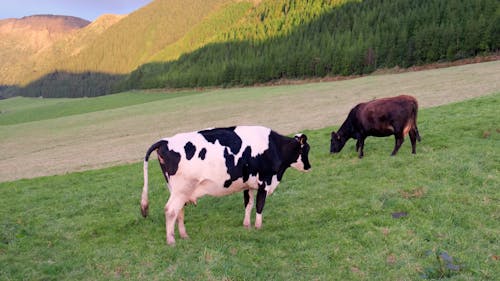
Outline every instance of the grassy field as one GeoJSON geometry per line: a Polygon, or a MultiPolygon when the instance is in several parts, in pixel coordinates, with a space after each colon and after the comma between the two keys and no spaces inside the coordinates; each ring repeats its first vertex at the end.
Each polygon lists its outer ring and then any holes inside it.
{"type": "Polygon", "coordinates": [[[260,230],[242,228],[243,206],[242,194],[219,198],[203,197],[196,206],[186,207],[186,226],[191,239],[178,241],[174,248],[166,246],[163,207],[168,197],[157,163],[150,165],[150,215],[146,220],[140,216],[139,202],[142,185],[142,166],[137,163],[90,171],[0,183],[0,280],[421,280],[446,278],[450,280],[493,280],[500,275],[500,178],[500,116],[498,112],[500,93],[463,102],[421,110],[419,114],[419,129],[423,141],[417,145],[417,154],[412,156],[408,139],[395,157],[389,157],[394,142],[392,138],[367,138],[363,160],[357,159],[352,139],[340,154],[332,156],[328,153],[330,131],[338,126],[305,131],[310,139],[312,172],[303,174],[291,170],[286,173],[283,182],[268,200],[264,212],[264,227],[260,230]]]}
{"type": "Polygon", "coordinates": [[[66,98],[50,99],[17,97],[5,100],[0,102],[0,125],[10,125],[52,119],[113,109],[131,106],[167,99],[180,97],[193,94],[192,92],[181,92],[171,93],[167,95],[151,94],[146,94],[143,92],[136,92],[132,91],[116,95],[110,95],[91,98],[73,98],[75,99],[66,98]]]}
{"type": "Polygon", "coordinates": [[[318,129],[339,124],[344,120],[349,110],[357,103],[379,97],[408,93],[418,98],[421,108],[431,107],[485,95],[500,91],[499,79],[500,61],[495,61],[447,68],[387,75],[374,75],[345,81],[235,89],[210,89],[193,92],[166,93],[162,92],[132,92],[102,97],[70,100],[66,99],[17,99],[0,100],[0,182],[93,169],[140,161],[149,145],[160,138],[184,131],[189,131],[207,127],[230,126],[237,124],[252,124],[268,126],[283,134],[289,134],[307,129],[318,129]]]}

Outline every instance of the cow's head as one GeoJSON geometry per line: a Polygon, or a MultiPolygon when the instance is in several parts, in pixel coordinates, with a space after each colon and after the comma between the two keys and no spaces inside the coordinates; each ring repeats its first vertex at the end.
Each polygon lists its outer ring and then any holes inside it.
{"type": "Polygon", "coordinates": [[[311,167],[308,157],[309,152],[310,148],[309,144],[307,142],[307,136],[304,134],[297,134],[294,139],[298,142],[299,146],[298,150],[297,157],[294,162],[292,162],[291,166],[300,171],[308,171],[311,167]]]}
{"type": "Polygon", "coordinates": [[[337,153],[341,151],[344,146],[346,142],[345,138],[340,134],[335,132],[336,131],[332,131],[331,136],[331,142],[330,149],[330,153],[337,153]]]}

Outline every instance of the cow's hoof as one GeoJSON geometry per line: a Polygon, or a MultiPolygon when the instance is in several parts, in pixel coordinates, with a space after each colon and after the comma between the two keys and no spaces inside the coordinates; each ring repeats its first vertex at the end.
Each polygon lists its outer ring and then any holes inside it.
{"type": "Polygon", "coordinates": [[[145,206],[141,206],[141,213],[144,218],[146,218],[148,215],[148,207],[147,205],[145,206]]]}
{"type": "Polygon", "coordinates": [[[251,223],[250,220],[244,220],[243,222],[243,226],[248,229],[252,228],[251,227],[251,223]]]}
{"type": "Polygon", "coordinates": [[[166,241],[169,246],[174,246],[175,244],[175,238],[173,237],[167,237],[167,241],[166,241]]]}

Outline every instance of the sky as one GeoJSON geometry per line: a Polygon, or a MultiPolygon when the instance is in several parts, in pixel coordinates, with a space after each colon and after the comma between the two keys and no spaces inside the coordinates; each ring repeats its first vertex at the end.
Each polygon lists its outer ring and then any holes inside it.
{"type": "Polygon", "coordinates": [[[153,0],[0,0],[0,19],[11,18],[20,18],[26,16],[38,14],[44,14],[63,15],[79,17],[88,20],[92,21],[103,14],[128,14],[151,2],[153,0]]]}

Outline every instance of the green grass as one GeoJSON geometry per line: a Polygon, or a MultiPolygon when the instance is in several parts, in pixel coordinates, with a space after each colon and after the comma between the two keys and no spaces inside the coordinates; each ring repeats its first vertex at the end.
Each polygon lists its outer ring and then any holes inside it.
{"type": "Polygon", "coordinates": [[[283,182],[268,200],[264,212],[264,227],[260,230],[242,228],[243,205],[241,193],[221,198],[204,197],[198,201],[198,207],[186,206],[186,226],[191,238],[187,240],[178,239],[175,248],[166,246],[163,207],[169,195],[156,162],[150,165],[150,215],[146,220],[140,216],[139,203],[142,184],[142,168],[140,163],[78,173],[0,183],[0,280],[420,280],[446,278],[453,280],[491,280],[500,276],[499,256],[500,252],[500,178],[500,118],[498,114],[499,93],[485,97],[440,107],[421,110],[419,114],[419,128],[423,141],[417,145],[417,154],[412,156],[408,139],[396,157],[389,157],[394,141],[390,138],[368,138],[365,147],[365,157],[361,160],[356,157],[353,140],[349,142],[341,153],[333,156],[328,153],[330,128],[307,131],[311,145],[312,172],[305,175],[290,169],[285,175],[283,182]],[[391,214],[404,211],[408,215],[395,220],[391,214]],[[458,270],[448,269],[447,256],[453,257],[452,263],[458,270]]]}
{"type": "Polygon", "coordinates": [[[101,111],[141,104],[145,103],[190,95],[194,94],[194,92],[156,93],[151,92],[147,94],[143,91],[137,92],[132,91],[123,93],[92,98],[81,98],[69,99],[71,98],[57,99],[29,98],[19,97],[4,100],[0,100],[0,125],[10,125],[28,122],[45,120],[81,114],[101,111]]]}

